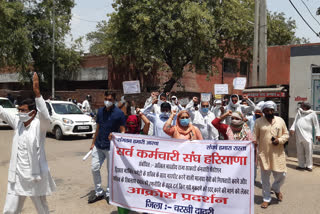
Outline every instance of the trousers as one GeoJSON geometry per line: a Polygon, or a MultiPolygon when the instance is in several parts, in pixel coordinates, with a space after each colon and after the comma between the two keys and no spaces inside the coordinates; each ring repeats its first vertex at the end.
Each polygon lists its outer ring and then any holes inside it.
{"type": "Polygon", "coordinates": [[[263,170],[261,167],[261,171],[262,189],[263,201],[266,202],[270,202],[271,200],[271,189],[278,193],[280,192],[280,189],[283,184],[285,180],[286,173],[284,172],[278,172],[270,170],[263,170]],[[270,186],[270,176],[272,172],[274,179],[272,186],[271,188],[270,186]]]}
{"type": "MultiPolygon", "coordinates": [[[[109,151],[107,150],[97,149],[99,148],[94,147],[92,153],[92,160],[91,167],[93,178],[94,183],[95,187],[95,191],[97,196],[101,196],[102,195],[104,191],[101,184],[101,175],[100,171],[101,167],[106,159],[107,171],[109,174],[109,151]]],[[[106,195],[108,198],[109,194],[109,180],[107,183],[106,195]]]]}
{"type": "MultiPolygon", "coordinates": [[[[22,210],[25,200],[27,196],[22,196],[11,194],[7,194],[6,199],[5,205],[4,207],[3,214],[20,214],[22,210]]],[[[49,214],[49,210],[48,205],[46,198],[46,196],[30,196],[31,199],[36,209],[38,214],[49,214]]]]}
{"type": "Polygon", "coordinates": [[[313,155],[313,142],[302,141],[298,141],[298,139],[296,139],[297,154],[299,167],[306,168],[304,167],[312,168],[313,164],[312,153],[313,155]]]}

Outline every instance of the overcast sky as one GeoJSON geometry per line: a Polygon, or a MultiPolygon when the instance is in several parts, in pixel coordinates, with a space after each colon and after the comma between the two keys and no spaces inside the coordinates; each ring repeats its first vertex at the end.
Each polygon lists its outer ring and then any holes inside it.
{"type": "MultiPolygon", "coordinates": [[[[73,39],[77,39],[81,36],[84,36],[88,33],[96,30],[96,26],[99,21],[108,19],[107,14],[113,12],[112,4],[114,0],[75,0],[76,6],[72,9],[73,16],[71,24],[71,32],[73,39]]],[[[267,6],[269,10],[279,12],[284,12],[287,17],[291,17],[295,20],[297,25],[296,36],[309,38],[310,42],[315,43],[320,42],[320,38],[315,35],[308,27],[303,21],[291,5],[289,0],[267,0],[267,6]]],[[[315,15],[317,7],[320,7],[320,0],[292,0],[292,1],[303,16],[311,26],[316,32],[320,32],[320,16],[315,15]],[[317,20],[315,21],[306,8],[303,3],[304,1],[317,20]]],[[[90,44],[84,40],[84,47],[85,51],[88,51],[90,44]]],[[[66,42],[70,44],[71,40],[71,37],[68,37],[66,42]]]]}

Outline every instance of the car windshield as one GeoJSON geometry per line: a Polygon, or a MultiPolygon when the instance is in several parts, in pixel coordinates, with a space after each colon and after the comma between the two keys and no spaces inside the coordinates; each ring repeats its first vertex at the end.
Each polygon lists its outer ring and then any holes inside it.
{"type": "Polygon", "coordinates": [[[73,104],[65,103],[55,103],[57,104],[52,104],[54,111],[58,114],[83,114],[83,112],[79,109],[77,105],[73,104]]]}
{"type": "Polygon", "coordinates": [[[0,99],[0,105],[4,108],[15,108],[13,104],[11,103],[12,102],[6,99],[0,99]]]}

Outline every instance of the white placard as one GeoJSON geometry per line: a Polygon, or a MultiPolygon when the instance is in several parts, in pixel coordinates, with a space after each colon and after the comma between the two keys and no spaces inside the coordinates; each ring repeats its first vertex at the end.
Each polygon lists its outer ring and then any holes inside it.
{"type": "Polygon", "coordinates": [[[228,88],[228,84],[215,84],[214,87],[215,95],[219,95],[220,94],[222,95],[229,94],[228,88]]]}
{"type": "Polygon", "coordinates": [[[134,94],[141,93],[140,87],[140,83],[139,80],[134,80],[136,81],[125,81],[121,84],[123,84],[123,88],[124,94],[134,94]]]}
{"type": "Polygon", "coordinates": [[[113,133],[113,138],[110,149],[109,175],[110,191],[110,203],[116,206],[120,206],[137,212],[161,214],[165,213],[214,214],[233,214],[237,213],[254,214],[254,149],[251,141],[219,141],[197,140],[192,141],[176,139],[169,139],[143,135],[113,133]]]}
{"type": "Polygon", "coordinates": [[[209,102],[211,99],[211,93],[201,93],[201,101],[205,101],[209,102]]]}
{"type": "Polygon", "coordinates": [[[238,90],[242,90],[245,89],[246,85],[246,83],[247,79],[244,77],[236,77],[235,79],[234,77],[233,84],[234,89],[238,90]]]}

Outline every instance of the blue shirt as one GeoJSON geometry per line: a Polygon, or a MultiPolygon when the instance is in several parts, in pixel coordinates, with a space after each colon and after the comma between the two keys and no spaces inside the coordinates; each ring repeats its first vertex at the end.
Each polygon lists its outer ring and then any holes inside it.
{"type": "Polygon", "coordinates": [[[109,111],[108,110],[107,112],[106,107],[99,108],[96,120],[97,124],[99,124],[99,128],[98,135],[96,138],[95,145],[98,149],[109,150],[110,148],[110,142],[108,138],[108,137],[111,132],[119,132],[120,126],[125,126],[126,122],[126,119],[124,114],[120,109],[115,106],[109,111]]]}

